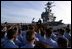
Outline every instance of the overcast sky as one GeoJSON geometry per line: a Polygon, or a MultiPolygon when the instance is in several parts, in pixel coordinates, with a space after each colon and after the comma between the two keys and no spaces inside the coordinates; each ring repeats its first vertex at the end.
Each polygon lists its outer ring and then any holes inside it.
{"type": "MultiPolygon", "coordinates": [[[[31,23],[32,19],[35,18],[34,22],[35,21],[38,21],[39,18],[41,18],[41,13],[46,10],[43,8],[47,7],[44,5],[49,1],[1,1],[1,23],[6,22],[6,21],[10,23],[18,23],[16,22],[21,23],[21,22],[24,23],[31,23]]],[[[52,7],[52,14],[53,12],[55,17],[56,15],[56,21],[58,21],[62,19],[63,21],[63,23],[67,24],[71,24],[71,1],[54,1],[54,5],[56,6],[52,7]]]]}

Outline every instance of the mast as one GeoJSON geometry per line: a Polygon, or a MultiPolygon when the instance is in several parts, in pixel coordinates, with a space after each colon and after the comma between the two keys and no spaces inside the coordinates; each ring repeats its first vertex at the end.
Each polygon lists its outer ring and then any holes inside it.
{"type": "Polygon", "coordinates": [[[43,20],[43,22],[47,22],[45,23],[50,22],[51,22],[55,20],[55,16],[54,18],[53,13],[50,12],[52,11],[51,8],[56,5],[51,5],[55,2],[51,2],[49,1],[46,5],[45,3],[46,8],[45,6],[45,12],[42,13],[41,16],[43,20]]]}

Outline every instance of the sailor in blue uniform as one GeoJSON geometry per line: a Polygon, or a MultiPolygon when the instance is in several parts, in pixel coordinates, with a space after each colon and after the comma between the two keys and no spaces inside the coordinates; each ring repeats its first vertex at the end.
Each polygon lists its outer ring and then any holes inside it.
{"type": "Polygon", "coordinates": [[[15,37],[16,39],[17,34],[16,30],[12,29],[11,29],[9,30],[8,31],[7,36],[8,40],[5,41],[4,44],[3,48],[18,48],[18,46],[14,43],[15,37]]]}
{"type": "Polygon", "coordinates": [[[34,45],[35,39],[35,35],[34,31],[30,30],[32,31],[28,31],[26,34],[26,37],[27,43],[23,46],[20,48],[34,48],[35,44],[34,45]]]}
{"type": "Polygon", "coordinates": [[[46,43],[54,48],[57,48],[58,46],[57,42],[55,41],[51,38],[52,32],[50,29],[47,29],[46,32],[46,37],[45,41],[46,43]]]}

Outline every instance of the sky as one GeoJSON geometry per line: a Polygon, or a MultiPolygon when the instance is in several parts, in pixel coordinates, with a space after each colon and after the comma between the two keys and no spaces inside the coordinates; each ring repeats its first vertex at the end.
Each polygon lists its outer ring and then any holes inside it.
{"type": "MultiPolygon", "coordinates": [[[[45,4],[49,1],[1,1],[1,23],[7,22],[10,23],[31,23],[33,18],[36,18],[34,20],[36,23],[39,19],[40,18],[41,18],[42,11],[43,13],[45,10],[45,6],[46,8],[45,4]]],[[[71,24],[71,1],[54,1],[53,5],[54,5],[56,6],[52,7],[52,13],[54,13],[55,18],[56,16],[56,21],[63,20],[62,22],[66,24],[71,24]]]]}

